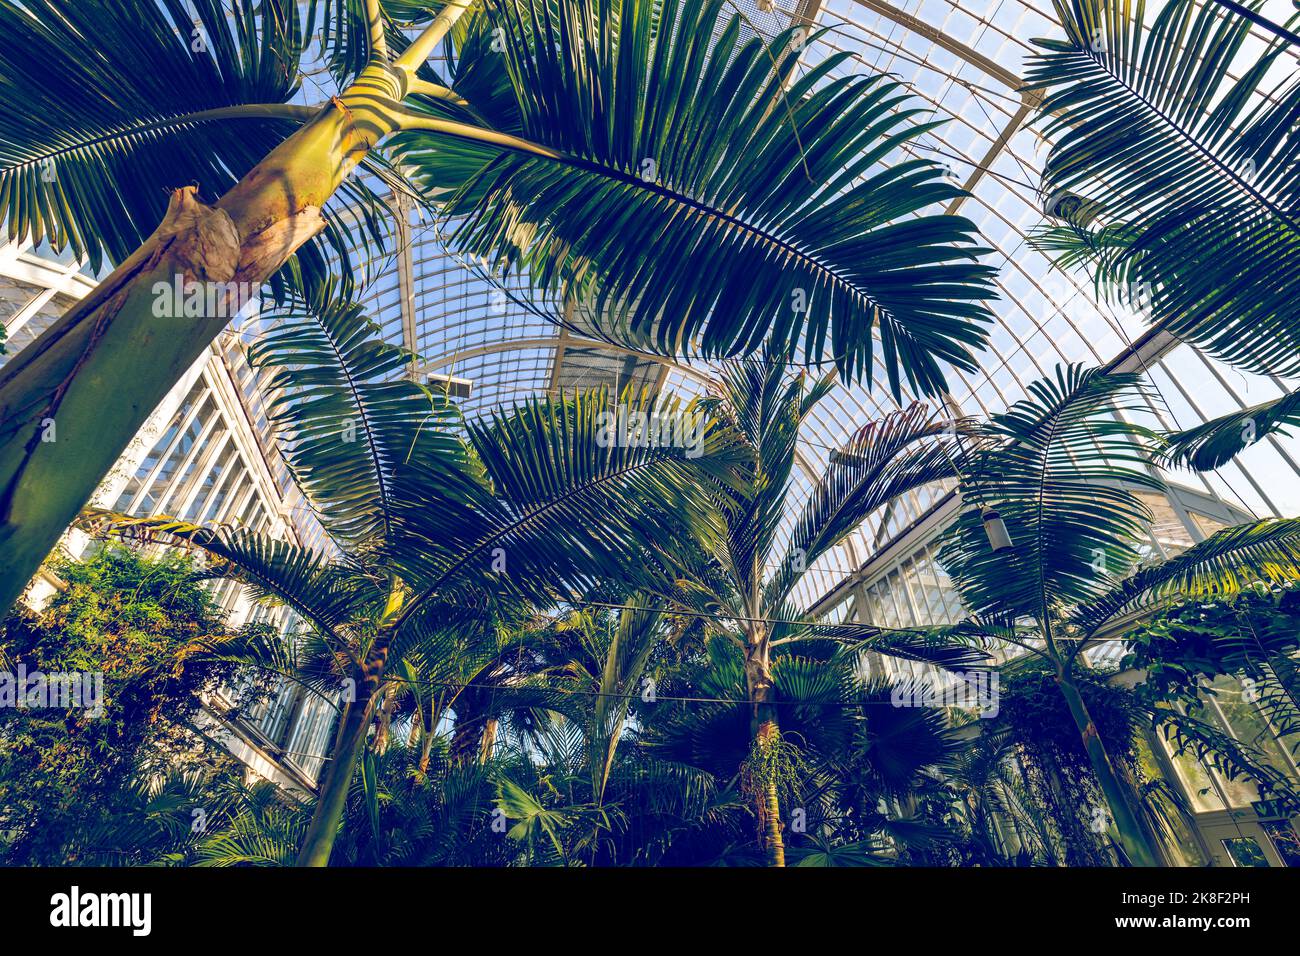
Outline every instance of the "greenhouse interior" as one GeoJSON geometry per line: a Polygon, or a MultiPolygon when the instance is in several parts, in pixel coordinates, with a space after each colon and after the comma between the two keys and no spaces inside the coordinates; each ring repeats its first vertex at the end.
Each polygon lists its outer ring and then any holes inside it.
{"type": "Polygon", "coordinates": [[[1300,12],[1281,0],[0,0],[0,535],[0,862],[6,866],[1233,868],[1300,867],[1300,12]]]}

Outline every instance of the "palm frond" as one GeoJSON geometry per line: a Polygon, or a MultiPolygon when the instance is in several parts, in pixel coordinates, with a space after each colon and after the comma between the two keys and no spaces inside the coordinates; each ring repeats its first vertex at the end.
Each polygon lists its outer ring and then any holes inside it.
{"type": "MultiPolygon", "coordinates": [[[[315,111],[290,104],[298,93],[306,38],[298,4],[281,0],[250,0],[233,10],[221,0],[6,0],[0,4],[0,94],[10,106],[0,118],[0,209],[11,240],[27,238],[88,259],[93,269],[125,260],[156,228],[167,208],[168,190],[194,184],[210,200],[220,196],[315,111]]],[[[330,207],[326,233],[300,250],[300,266],[322,275],[331,256],[342,261],[341,274],[349,275],[359,224],[334,215],[330,207]]],[[[337,202],[362,212],[360,225],[368,239],[382,243],[380,200],[361,182],[346,183],[337,202]]]]}
{"type": "Polygon", "coordinates": [[[1210,420],[1192,428],[1170,434],[1162,454],[1171,462],[1199,471],[1207,471],[1221,467],[1255,442],[1271,434],[1287,435],[1286,427],[1300,425],[1300,391],[1295,391],[1272,401],[1258,404],[1240,412],[1232,413],[1210,420]]]}
{"type": "Polygon", "coordinates": [[[1119,417],[1138,385],[1135,375],[1104,375],[1099,370],[1058,366],[1055,377],[1030,384],[1028,396],[992,418],[983,430],[990,444],[976,449],[963,459],[962,493],[969,509],[947,533],[939,555],[971,612],[1001,620],[1024,614],[1043,621],[1055,607],[1098,597],[1139,558],[1135,541],[1151,518],[1137,491],[1164,487],[1149,466],[1152,433],[1119,417]],[[993,507],[1005,522],[1014,547],[997,553],[991,547],[980,514],[993,507]]]}
{"type": "Polygon", "coordinates": [[[1192,598],[1236,594],[1260,581],[1269,584],[1300,580],[1300,519],[1268,519],[1224,529],[1165,562],[1136,572],[1093,600],[1079,606],[1072,614],[1073,621],[1090,633],[1095,632],[1120,615],[1177,595],[1192,598]]]}
{"type": "Polygon", "coordinates": [[[845,55],[829,55],[786,84],[806,37],[802,28],[785,29],[767,46],[757,38],[741,44],[741,18],[726,15],[723,1],[643,0],[592,5],[571,0],[491,0],[484,14],[503,40],[502,65],[513,87],[514,105],[500,129],[516,123],[530,148],[467,141],[451,127],[400,136],[396,148],[429,194],[444,195],[446,214],[464,217],[453,241],[464,253],[483,258],[498,273],[524,272],[550,297],[592,303],[590,320],[607,338],[669,353],[689,352],[717,356],[756,351],[768,337],[815,360],[831,359],[848,378],[883,376],[896,395],[905,381],[920,394],[942,389],[944,363],[970,370],[985,339],[991,276],[971,222],[939,210],[961,194],[929,160],[902,158],[901,149],[933,126],[899,83],[881,76],[836,76],[845,55]]]}
{"type": "Polygon", "coordinates": [[[319,521],[340,545],[351,549],[392,545],[401,537],[445,543],[467,516],[467,504],[484,495],[463,442],[456,432],[461,420],[454,404],[403,376],[413,358],[408,352],[382,340],[361,306],[352,303],[337,282],[326,280],[295,296],[290,302],[264,316],[264,331],[248,349],[250,365],[275,371],[267,386],[273,397],[268,408],[286,461],[319,521]]]}
{"type": "MultiPolygon", "coordinates": [[[[474,522],[464,524],[455,541],[432,546],[406,559],[421,587],[403,620],[417,619],[420,603],[439,595],[507,593],[546,605],[558,597],[580,593],[610,577],[631,586],[643,578],[660,585],[654,563],[640,560],[666,532],[708,537],[719,535],[707,495],[707,476],[725,474],[735,454],[733,434],[702,422],[690,442],[651,440],[647,431],[622,439],[612,424],[617,413],[604,389],[555,400],[541,396],[468,425],[469,441],[491,493],[477,502],[474,522]]],[[[643,421],[675,422],[670,430],[678,436],[696,427],[693,411],[674,397],[639,396],[623,409],[643,421]]]]}
{"type": "MultiPolygon", "coordinates": [[[[1117,4],[1104,0],[1053,0],[1067,38],[1034,41],[1041,51],[1027,64],[1026,87],[1044,92],[1040,107],[1052,148],[1044,167],[1043,190],[1061,217],[1092,235],[1091,247],[1108,271],[1131,285],[1145,286],[1156,321],[1173,334],[1227,360],[1259,372],[1290,374],[1300,370],[1300,339],[1293,309],[1300,287],[1300,137],[1293,120],[1300,107],[1300,78],[1281,68],[1288,55],[1286,43],[1277,38],[1248,66],[1240,61],[1252,28],[1250,20],[1207,0],[1170,0],[1149,17],[1144,1],[1117,4]]],[[[1257,11],[1261,0],[1247,0],[1246,7],[1257,11]]]]}
{"type": "Polygon", "coordinates": [[[785,599],[803,572],[875,512],[895,498],[942,479],[956,476],[955,458],[959,448],[944,436],[951,423],[939,421],[928,407],[918,403],[864,426],[831,459],[823,476],[806,501],[793,530],[785,556],[767,586],[769,603],[785,599]]]}

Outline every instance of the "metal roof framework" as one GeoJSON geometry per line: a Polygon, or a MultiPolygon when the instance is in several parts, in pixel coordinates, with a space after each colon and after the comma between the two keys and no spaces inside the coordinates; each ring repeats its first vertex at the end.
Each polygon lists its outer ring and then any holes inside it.
{"type": "MultiPolygon", "coordinates": [[[[979,374],[952,373],[948,404],[957,413],[982,416],[1005,408],[1024,394],[1024,386],[1065,361],[1144,371],[1154,387],[1145,418],[1159,427],[1181,427],[1279,395],[1290,383],[1231,370],[1165,335],[1149,334],[1140,316],[1125,314],[1095,298],[1086,277],[1060,272],[1027,244],[1027,233],[1042,219],[1037,185],[1044,145],[1030,125],[1037,102],[1020,88],[1019,74],[1035,37],[1059,35],[1049,0],[730,0],[754,31],[767,34],[800,23],[816,31],[805,52],[806,64],[840,50],[851,54],[846,70],[891,72],[948,123],[916,145],[913,153],[940,161],[970,195],[947,206],[976,221],[1000,269],[996,325],[979,374]]],[[[618,393],[626,384],[698,395],[710,373],[709,365],[653,356],[583,336],[521,308],[452,254],[432,226],[413,221],[411,207],[395,197],[396,261],[370,288],[368,303],[386,335],[421,357],[410,369],[414,377],[435,373],[472,379],[474,386],[465,411],[474,416],[538,392],[560,394],[603,385],[618,393]]],[[[1221,498],[1246,514],[1300,513],[1300,447],[1273,436],[1216,475],[1180,477],[1193,491],[1221,498]]],[[[812,484],[832,452],[863,424],[888,412],[895,404],[880,389],[841,387],[824,401],[800,442],[800,481],[812,484]]],[[[809,597],[826,593],[934,505],[943,492],[919,494],[864,526],[810,573],[809,597]]]]}

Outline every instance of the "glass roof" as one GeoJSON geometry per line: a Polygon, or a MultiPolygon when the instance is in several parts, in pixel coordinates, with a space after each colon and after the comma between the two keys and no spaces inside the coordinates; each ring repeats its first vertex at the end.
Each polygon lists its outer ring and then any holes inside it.
{"type": "MultiPolygon", "coordinates": [[[[910,146],[914,154],[937,160],[971,195],[948,206],[973,220],[993,253],[985,260],[999,269],[997,319],[978,374],[950,370],[950,405],[965,415],[987,415],[1022,397],[1025,384],[1067,361],[1145,372],[1153,387],[1146,423],[1174,429],[1279,396],[1287,383],[1230,369],[1191,348],[1147,333],[1141,317],[1095,300],[1088,277],[1063,273],[1027,244],[1027,232],[1042,221],[1037,185],[1045,148],[1030,122],[1034,105],[1017,80],[1036,37],[1062,36],[1049,0],[777,0],[731,0],[754,30],[769,34],[790,24],[808,24],[816,31],[804,54],[804,67],[839,50],[850,53],[841,70],[892,73],[947,122],[910,146]]],[[[446,248],[447,223],[430,221],[394,199],[398,212],[394,248],[363,299],[387,338],[404,343],[421,357],[417,372],[470,379],[473,393],[462,404],[471,417],[532,394],[635,382],[688,395],[699,393],[709,369],[603,345],[558,327],[522,305],[525,293],[498,289],[446,248]]],[[[1174,480],[1256,515],[1300,513],[1300,446],[1293,440],[1269,437],[1212,476],[1177,475],[1174,480]]],[[[820,473],[829,454],[861,426],[896,406],[883,389],[840,387],[825,400],[800,441],[801,480],[807,485],[820,473]]],[[[935,494],[918,497],[875,519],[819,564],[807,578],[808,599],[826,591],[888,538],[932,504],[935,494]]],[[[1285,20],[1287,0],[1270,0],[1262,12],[1285,20]]]]}

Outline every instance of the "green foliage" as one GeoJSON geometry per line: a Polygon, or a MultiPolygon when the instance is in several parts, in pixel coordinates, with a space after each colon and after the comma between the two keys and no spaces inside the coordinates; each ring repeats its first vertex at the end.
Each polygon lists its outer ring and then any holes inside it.
{"type": "Polygon", "coordinates": [[[1199,471],[1213,470],[1225,464],[1246,448],[1268,435],[1289,436],[1288,427],[1300,425],[1300,391],[1295,391],[1276,399],[1210,420],[1196,426],[1170,434],[1164,456],[1172,462],[1199,471]]]}
{"type": "Polygon", "coordinates": [[[1193,700],[1204,681],[1224,674],[1249,676],[1261,680],[1274,666],[1287,666],[1300,643],[1300,590],[1293,586],[1247,590],[1232,598],[1208,601],[1181,601],[1144,621],[1126,635],[1130,650],[1122,665],[1145,670],[1145,688],[1163,699],[1193,700]]]}
{"type": "MultiPolygon", "coordinates": [[[[1032,661],[1002,670],[999,722],[1009,729],[1015,742],[1066,773],[1073,782],[1085,781],[1091,773],[1088,757],[1081,743],[1078,730],[1047,666],[1040,662],[1032,661]]],[[[1107,682],[1103,675],[1085,674],[1080,679],[1080,689],[1099,732],[1107,742],[1108,753],[1132,774],[1138,771],[1138,754],[1133,739],[1141,726],[1140,720],[1135,723],[1131,692],[1107,682]]]]}
{"type": "MultiPolygon", "coordinates": [[[[228,762],[195,726],[203,695],[234,682],[238,667],[230,659],[245,648],[276,639],[263,624],[230,633],[189,558],[172,554],[154,560],[124,549],[108,549],[83,562],[59,560],[51,568],[66,585],[40,613],[23,612],[6,620],[0,641],[0,657],[7,671],[102,675],[104,711],[101,716],[86,708],[61,710],[0,708],[0,813],[5,821],[4,856],[12,862],[86,862],[87,835],[132,803],[155,798],[139,788],[154,774],[167,775],[180,757],[190,765],[220,766],[228,762]]],[[[112,851],[129,857],[132,847],[123,844],[112,851]]],[[[260,687],[254,682],[244,703],[250,703],[260,687]]]]}
{"type": "Polygon", "coordinates": [[[1300,106],[1300,79],[1284,66],[1293,54],[1283,40],[1271,37],[1265,50],[1242,61],[1253,26],[1248,18],[1206,0],[1172,0],[1149,11],[1146,2],[1113,3],[1108,0],[1054,0],[1065,38],[1036,40],[1040,52],[1026,65],[1026,86],[1044,93],[1040,108],[1051,149],[1043,170],[1043,191],[1064,223],[1045,234],[1048,252],[1065,250],[1063,265],[1095,265],[1098,286],[1113,297],[1150,306],[1157,325],[1230,362],[1257,372],[1287,375],[1300,370],[1300,336],[1291,305],[1300,293],[1300,222],[1296,216],[1300,182],[1294,174],[1300,147],[1294,119],[1300,106]]]}
{"type": "MultiPolygon", "coordinates": [[[[1024,796],[1047,810],[1046,820],[1039,820],[1038,850],[1050,859],[1058,855],[1069,865],[1110,865],[1105,842],[1093,827],[1098,809],[1107,805],[1082,742],[1079,729],[1062,696],[1050,667],[1039,661],[1023,661],[1002,670],[1000,712],[994,725],[983,729],[984,734],[1006,733],[1023,768],[1024,796]]],[[[1146,714],[1130,691],[1107,682],[1103,676],[1084,671],[1076,681],[1112,763],[1130,785],[1140,788],[1150,783],[1140,757],[1139,740],[1146,725],[1146,714]]],[[[1020,803],[1021,814],[1029,808],[1020,803]]]]}
{"type": "Polygon", "coordinates": [[[979,427],[982,440],[961,461],[963,490],[969,508],[947,532],[940,556],[972,614],[1006,623],[1027,615],[1041,626],[1058,610],[1103,594],[1137,562],[1139,537],[1151,518],[1137,491],[1163,487],[1147,466],[1155,439],[1149,432],[1120,418],[1115,412],[1132,407],[1139,387],[1135,375],[1109,376],[1077,365],[1057,367],[1055,375],[1030,384],[1027,396],[979,427]],[[993,507],[1004,520],[1014,548],[996,553],[990,546],[980,513],[993,507]]]}
{"type": "Polygon", "coordinates": [[[1180,715],[1170,721],[1169,735],[1180,747],[1201,756],[1231,779],[1247,775],[1283,800],[1295,802],[1298,798],[1287,768],[1268,755],[1271,742],[1255,739],[1228,742],[1209,716],[1207,700],[1220,695],[1214,680],[1224,675],[1235,677],[1244,703],[1258,707],[1270,725],[1267,731],[1294,754],[1300,752],[1300,668],[1295,657],[1300,643],[1300,592],[1290,583],[1285,587],[1261,585],[1231,598],[1205,602],[1179,602],[1140,624],[1130,635],[1130,652],[1124,663],[1145,670],[1146,680],[1138,689],[1145,700],[1180,715]]]}
{"type": "MultiPolygon", "coordinates": [[[[904,379],[917,392],[936,395],[945,382],[941,362],[971,370],[986,337],[992,270],[982,264],[973,223],[940,210],[962,194],[934,162],[907,156],[905,147],[935,125],[898,82],[880,75],[837,75],[848,54],[832,54],[794,73],[807,33],[798,26],[780,32],[767,44],[757,36],[741,42],[742,20],[721,0],[591,0],[489,0],[482,29],[502,38],[493,57],[475,40],[459,56],[502,61],[508,90],[470,72],[469,107],[496,129],[520,133],[543,152],[419,133],[399,135],[396,151],[426,193],[445,189],[445,214],[465,217],[452,242],[496,273],[522,272],[556,303],[572,298],[602,334],[664,352],[755,353],[769,338],[789,352],[801,345],[808,359],[831,359],[849,377],[873,380],[877,360],[894,395],[904,379]]],[[[458,113],[437,100],[419,103],[436,116],[458,113]]],[[[452,81],[461,90],[462,66],[452,81]]]]}
{"type": "MultiPolygon", "coordinates": [[[[11,108],[0,119],[0,203],[10,239],[29,238],[88,259],[93,269],[123,261],[155,230],[167,206],[168,190],[194,184],[209,201],[221,196],[302,122],[291,111],[275,109],[299,95],[305,48],[310,41],[296,2],[253,0],[239,4],[235,15],[222,0],[44,0],[33,3],[6,1],[0,7],[0,88],[11,108]]],[[[319,276],[331,254],[342,258],[342,275],[349,275],[358,238],[382,244],[379,198],[361,182],[346,184],[339,199],[356,206],[366,230],[355,228],[356,216],[333,216],[325,235],[300,250],[300,263],[319,276]]]]}

